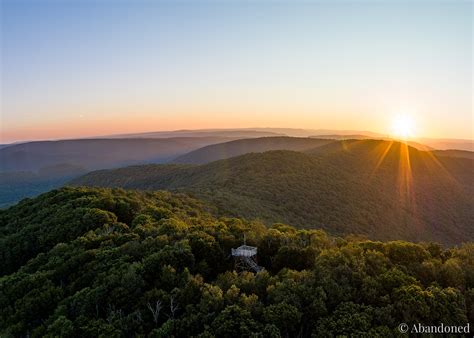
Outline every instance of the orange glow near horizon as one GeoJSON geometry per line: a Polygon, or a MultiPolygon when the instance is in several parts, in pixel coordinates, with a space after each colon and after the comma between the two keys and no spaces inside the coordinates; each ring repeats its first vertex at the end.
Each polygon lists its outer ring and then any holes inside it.
{"type": "MultiPolygon", "coordinates": [[[[90,110],[84,109],[84,113],[77,113],[72,116],[68,115],[61,116],[59,112],[54,113],[55,118],[31,119],[28,124],[11,122],[6,119],[1,119],[0,134],[0,143],[23,141],[65,139],[125,134],[130,134],[162,131],[208,129],[271,128],[320,129],[334,130],[335,134],[339,130],[368,131],[378,133],[383,137],[391,135],[396,139],[405,140],[418,137],[413,118],[408,116],[397,117],[390,122],[386,115],[373,112],[364,116],[359,109],[349,113],[343,109],[331,110],[328,105],[315,111],[329,111],[333,113],[318,113],[302,106],[296,108],[299,114],[292,112],[292,107],[283,105],[274,113],[269,107],[257,107],[251,115],[251,104],[226,110],[219,107],[224,107],[223,103],[206,109],[197,107],[187,112],[183,107],[172,107],[168,110],[159,109],[155,113],[153,109],[143,109],[143,112],[135,113],[131,107],[124,107],[120,110],[108,106],[104,109],[90,110]],[[239,113],[242,109],[247,113],[239,113]],[[118,113],[109,113],[113,111],[118,113]]],[[[437,137],[429,134],[422,136],[429,137],[437,137]]]]}
{"type": "MultiPolygon", "coordinates": [[[[415,136],[438,137],[425,132],[430,131],[429,125],[432,121],[417,115],[415,120],[423,122],[424,130],[414,130],[414,118],[390,119],[389,108],[372,109],[367,105],[354,106],[329,95],[315,105],[309,105],[302,102],[297,104],[282,95],[274,98],[272,105],[263,104],[271,98],[270,92],[264,99],[250,98],[239,103],[239,98],[221,96],[209,104],[210,96],[192,106],[187,102],[176,102],[172,105],[165,103],[156,104],[143,102],[137,106],[124,102],[112,104],[92,105],[76,103],[74,110],[68,112],[67,105],[57,105],[50,111],[37,108],[39,113],[25,120],[15,121],[4,114],[0,127],[0,143],[6,143],[22,141],[65,139],[162,131],[206,129],[270,128],[324,129],[336,131],[340,130],[365,131],[378,133],[383,137],[393,136],[402,139],[415,136]],[[417,135],[423,131],[424,135],[417,135]]],[[[143,98],[149,102],[150,98],[143,98]]]]}

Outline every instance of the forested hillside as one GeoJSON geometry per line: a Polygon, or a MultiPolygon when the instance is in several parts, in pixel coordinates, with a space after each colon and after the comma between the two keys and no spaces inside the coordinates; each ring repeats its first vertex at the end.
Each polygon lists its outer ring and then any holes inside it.
{"type": "Polygon", "coordinates": [[[474,174],[474,161],[466,158],[436,157],[430,152],[419,151],[398,142],[367,140],[332,142],[306,152],[276,151],[250,154],[197,166],[164,166],[156,165],[131,167],[114,170],[93,172],[73,181],[73,185],[81,185],[143,189],[168,189],[189,192],[217,207],[218,214],[262,220],[266,223],[282,222],[305,228],[321,228],[338,235],[353,233],[366,235],[373,239],[433,240],[450,245],[474,240],[474,188],[472,178],[474,174]]]}
{"type": "Polygon", "coordinates": [[[472,243],[446,250],[436,243],[417,244],[399,241],[382,243],[352,237],[340,238],[330,236],[321,230],[298,230],[285,224],[275,224],[268,228],[261,223],[232,218],[214,218],[204,204],[192,198],[167,192],[143,192],[82,188],[63,188],[20,203],[6,210],[0,210],[0,257],[2,264],[0,283],[0,337],[97,337],[148,336],[152,337],[189,336],[245,337],[257,335],[261,337],[319,337],[359,335],[385,337],[397,335],[399,323],[462,325],[474,322],[474,247],[472,243]],[[258,274],[234,272],[230,251],[241,244],[245,233],[248,244],[258,247],[258,262],[266,269],[258,274]]]}

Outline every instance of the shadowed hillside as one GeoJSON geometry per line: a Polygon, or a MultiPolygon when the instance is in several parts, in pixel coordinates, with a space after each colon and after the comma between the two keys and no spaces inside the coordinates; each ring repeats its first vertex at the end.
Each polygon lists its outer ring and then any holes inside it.
{"type": "Polygon", "coordinates": [[[354,140],[329,143],[304,153],[288,151],[272,151],[258,154],[254,153],[197,166],[173,167],[156,165],[131,167],[91,173],[73,181],[73,185],[83,185],[140,189],[169,189],[189,192],[212,203],[221,214],[244,217],[249,219],[258,218],[268,223],[283,222],[306,228],[323,228],[335,234],[358,233],[377,239],[435,240],[447,244],[454,244],[474,239],[473,187],[474,161],[461,158],[437,157],[429,152],[419,151],[398,142],[367,140],[354,140]]]}

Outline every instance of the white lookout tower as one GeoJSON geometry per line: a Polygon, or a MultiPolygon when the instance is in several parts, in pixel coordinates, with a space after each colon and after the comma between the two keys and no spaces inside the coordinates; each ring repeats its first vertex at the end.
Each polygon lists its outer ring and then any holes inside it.
{"type": "Polygon", "coordinates": [[[257,263],[257,247],[249,246],[245,245],[245,236],[244,239],[244,244],[235,249],[231,248],[231,253],[234,258],[235,264],[235,270],[240,271],[244,271],[244,270],[256,272],[256,273],[262,271],[263,267],[259,266],[257,263]]]}

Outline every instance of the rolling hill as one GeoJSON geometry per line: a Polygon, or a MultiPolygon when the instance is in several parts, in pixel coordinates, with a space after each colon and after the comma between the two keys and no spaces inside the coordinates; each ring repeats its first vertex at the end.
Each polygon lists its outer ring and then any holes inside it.
{"type": "MultiPolygon", "coordinates": [[[[291,137],[287,136],[254,138],[235,140],[206,146],[177,157],[171,162],[176,163],[201,164],[254,152],[261,152],[273,150],[281,150],[304,151],[319,147],[335,141],[371,140],[378,140],[393,141],[392,139],[374,138],[363,135],[322,135],[317,137],[291,137]]],[[[408,145],[419,150],[432,151],[432,153],[441,156],[470,158],[474,158],[473,152],[457,150],[445,150],[439,151],[417,142],[409,141],[408,145]]]]}
{"type": "MultiPolygon", "coordinates": [[[[361,134],[359,135],[345,135],[343,134],[339,135],[335,134],[337,135],[324,135],[312,136],[310,137],[321,139],[345,140],[365,140],[369,139],[380,140],[390,141],[395,140],[395,139],[388,137],[379,136],[375,137],[371,137],[366,135],[361,134]]],[[[419,150],[429,151],[433,150],[433,148],[424,144],[418,143],[420,142],[410,141],[406,141],[406,143],[410,146],[419,150]]]]}
{"type": "Polygon", "coordinates": [[[450,245],[474,239],[473,183],[474,161],[462,158],[438,157],[429,152],[420,151],[398,142],[366,140],[332,142],[305,152],[281,151],[271,151],[263,153],[253,153],[200,165],[148,165],[93,172],[72,181],[71,184],[106,187],[120,187],[132,189],[166,189],[188,192],[215,205],[219,214],[243,217],[249,219],[259,218],[268,224],[282,222],[305,228],[322,228],[334,234],[363,234],[375,239],[403,239],[419,241],[434,240],[450,245]]]}
{"type": "Polygon", "coordinates": [[[356,133],[365,135],[368,137],[380,137],[383,135],[368,131],[341,130],[319,129],[285,128],[258,127],[254,128],[228,128],[181,130],[167,131],[146,132],[142,133],[124,134],[106,136],[106,138],[162,138],[185,137],[201,137],[205,136],[222,137],[245,138],[274,137],[279,136],[302,137],[308,137],[312,135],[325,135],[332,134],[347,135],[356,133]]]}
{"type": "Polygon", "coordinates": [[[470,151],[470,152],[474,151],[474,140],[470,139],[445,139],[423,138],[418,138],[418,142],[429,146],[435,149],[442,150],[461,150],[470,151]]]}
{"type": "Polygon", "coordinates": [[[452,150],[435,150],[431,152],[437,156],[455,157],[464,158],[470,159],[474,159],[474,152],[472,151],[460,150],[456,150],[450,149],[452,150]]]}
{"type": "Polygon", "coordinates": [[[31,142],[14,145],[0,149],[0,171],[35,171],[43,167],[66,163],[72,165],[78,165],[89,170],[116,167],[140,163],[163,163],[180,155],[210,144],[228,141],[228,138],[216,137],[205,137],[189,138],[154,139],[87,139],[31,142]]]}
{"type": "Polygon", "coordinates": [[[302,151],[309,150],[335,141],[331,139],[297,138],[298,137],[263,137],[265,138],[243,139],[207,146],[178,157],[172,161],[175,163],[180,163],[201,164],[255,152],[263,152],[273,150],[285,150],[302,151]]]}
{"type": "Polygon", "coordinates": [[[127,134],[123,134],[107,136],[107,138],[168,138],[197,137],[215,137],[231,139],[251,138],[277,136],[284,136],[285,134],[268,130],[239,129],[199,129],[195,130],[186,130],[164,131],[151,132],[127,134]]]}

